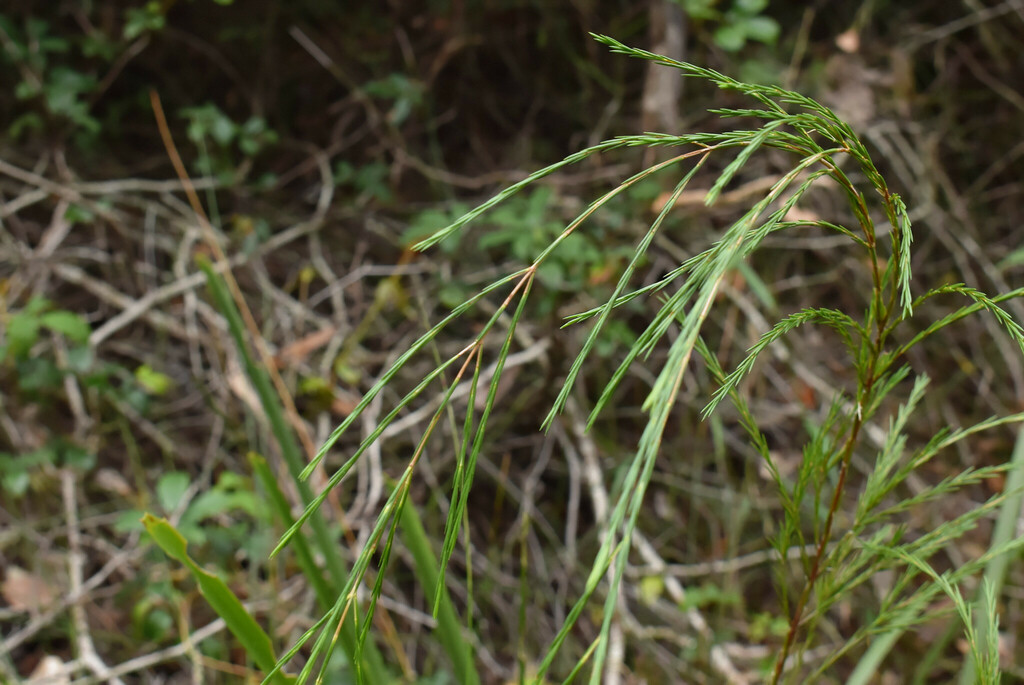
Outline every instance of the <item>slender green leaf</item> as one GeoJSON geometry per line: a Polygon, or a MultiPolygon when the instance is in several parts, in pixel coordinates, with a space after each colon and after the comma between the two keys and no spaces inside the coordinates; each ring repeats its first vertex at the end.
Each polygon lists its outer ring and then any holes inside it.
{"type": "MultiPolygon", "coordinates": [[[[259,667],[266,672],[276,671],[276,658],[273,651],[271,640],[234,594],[221,579],[198,566],[187,553],[187,541],[167,520],[146,514],[141,521],[154,540],[167,555],[187,567],[199,586],[200,591],[211,607],[225,622],[228,628],[239,641],[259,667]]],[[[268,681],[274,685],[295,682],[277,671],[268,681]]]]}

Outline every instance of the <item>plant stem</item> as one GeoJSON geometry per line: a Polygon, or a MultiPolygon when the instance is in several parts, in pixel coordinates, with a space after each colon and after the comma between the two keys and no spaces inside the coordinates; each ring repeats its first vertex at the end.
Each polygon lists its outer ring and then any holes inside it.
{"type": "Polygon", "coordinates": [[[852,453],[863,424],[862,418],[858,416],[855,421],[850,434],[844,446],[839,475],[834,493],[830,505],[822,535],[818,542],[811,568],[803,589],[794,609],[784,645],[776,661],[772,681],[772,685],[778,685],[786,660],[795,640],[803,613],[815,583],[820,575],[822,561],[830,541],[834,517],[840,503],[852,453]]]}
{"type": "Polygon", "coordinates": [[[871,352],[861,391],[858,393],[856,413],[849,435],[843,447],[839,474],[822,533],[819,538],[809,574],[794,609],[783,647],[776,660],[772,678],[772,685],[777,685],[782,675],[786,660],[794,644],[801,620],[815,584],[822,572],[822,563],[832,537],[832,529],[836,512],[841,502],[852,454],[865,420],[863,408],[869,404],[873,387],[877,379],[877,363],[881,355],[891,308],[882,311],[881,304],[882,296],[880,279],[878,275],[873,242],[873,231],[865,227],[865,234],[870,241],[869,252],[874,271],[875,285],[873,296],[876,302],[875,311],[876,325],[874,339],[871,344],[871,352]]]}

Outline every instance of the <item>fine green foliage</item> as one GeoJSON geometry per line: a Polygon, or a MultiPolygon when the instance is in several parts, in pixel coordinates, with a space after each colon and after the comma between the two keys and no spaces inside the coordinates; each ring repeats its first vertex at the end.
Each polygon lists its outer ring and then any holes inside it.
{"type": "MultiPolygon", "coordinates": [[[[320,504],[395,419],[433,390],[433,413],[369,537],[321,623],[311,629],[288,657],[312,639],[301,683],[333,651],[337,625],[358,614],[360,647],[371,647],[368,628],[421,457],[444,416],[463,416],[456,438],[454,475],[439,563],[442,579],[466,526],[468,498],[479,463],[486,453],[488,421],[497,410],[498,387],[531,294],[545,291],[542,269],[550,260],[565,259],[567,246],[589,218],[639,181],[687,165],[660,213],[636,245],[605,303],[567,318],[567,326],[592,325],[543,424],[549,428],[566,406],[602,330],[634,299],[656,300],[658,308],[593,401],[588,426],[611,407],[622,380],[635,362],[667,348],[642,408],[646,414],[643,431],[617,485],[584,588],[530,677],[541,683],[557,663],[576,663],[558,677],[589,673],[589,683],[601,683],[627,562],[656,460],[664,458],[661,442],[690,366],[702,361],[719,388],[707,388],[706,418],[727,401],[775,485],[782,513],[773,542],[780,560],[793,548],[803,550],[798,567],[780,561],[777,571],[782,635],[776,658],[765,675],[770,682],[811,682],[845,656],[862,654],[871,636],[910,628],[936,615],[932,600],[942,592],[953,600],[982,682],[998,681],[998,663],[986,634],[993,629],[996,586],[991,583],[979,630],[958,585],[1022,543],[1002,538],[986,554],[942,575],[928,561],[986,517],[1017,500],[1003,493],[913,539],[905,539],[900,514],[1004,471],[1006,466],[969,469],[901,498],[896,490],[940,452],[978,432],[1024,420],[1024,414],[989,419],[971,426],[944,430],[917,447],[911,437],[911,419],[925,395],[929,379],[908,367],[907,351],[966,316],[981,312],[994,316],[1010,338],[1024,349],[1024,331],[999,304],[1015,292],[994,298],[961,284],[936,287],[915,298],[911,270],[912,227],[904,200],[890,190],[858,135],[827,107],[794,91],[737,81],[718,72],[628,47],[608,37],[594,36],[614,52],[655,62],[753,99],[755,108],[715,110],[719,115],[760,125],[725,132],[672,135],[650,133],[614,138],[574,154],[509,187],[417,245],[421,250],[458,237],[463,227],[550,174],[592,156],[632,147],[665,148],[673,156],[641,171],[597,199],[532,255],[530,265],[490,284],[457,305],[392,364],[299,475],[305,478],[411,361],[433,353],[432,343],[455,322],[472,312],[486,311],[489,317],[459,352],[436,363],[378,422],[283,536],[274,553],[299,540],[305,521],[316,522],[320,504]],[[860,313],[831,308],[806,309],[780,318],[735,369],[727,372],[705,342],[706,324],[729,274],[748,262],[768,236],[810,228],[848,238],[871,283],[860,313]],[[795,474],[780,468],[741,389],[741,379],[754,372],[766,349],[801,327],[819,326],[839,338],[833,355],[846,357],[854,382],[837,386],[810,435],[795,474]],[[778,151],[793,156],[791,167],[706,249],[647,286],[637,287],[631,280],[682,193],[712,156],[732,155],[704,198],[712,206],[760,150],[778,151]],[[812,666],[804,660],[824,617],[880,571],[892,571],[896,580],[864,626],[812,666]],[[803,198],[818,185],[836,188],[849,205],[851,224],[790,219],[803,198]],[[581,653],[563,654],[571,631],[600,597],[598,637],[581,653]],[[937,321],[921,322],[914,318],[927,300],[963,296],[971,303],[937,321]],[[378,572],[367,603],[355,600],[373,566],[378,572]],[[854,485],[850,467],[855,458],[868,464],[866,476],[854,485]],[[867,440],[868,431],[889,423],[881,448],[867,440]],[[458,385],[468,386],[465,403],[453,401],[458,385]],[[481,307],[492,296],[500,305],[481,307]]],[[[433,596],[435,614],[447,615],[444,583],[437,583],[433,596]]]]}

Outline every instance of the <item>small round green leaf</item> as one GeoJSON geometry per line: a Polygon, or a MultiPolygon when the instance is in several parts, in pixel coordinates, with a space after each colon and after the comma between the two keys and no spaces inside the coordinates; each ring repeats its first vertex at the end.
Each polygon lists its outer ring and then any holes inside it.
{"type": "Polygon", "coordinates": [[[731,52],[739,51],[745,45],[747,36],[742,24],[735,23],[720,26],[713,34],[714,42],[722,49],[731,52]]]}
{"type": "Polygon", "coordinates": [[[145,364],[138,367],[134,373],[136,380],[150,395],[160,396],[166,394],[174,385],[173,380],[167,375],[157,371],[145,364]]]}
{"type": "Polygon", "coordinates": [[[162,475],[157,483],[156,492],[158,501],[162,509],[166,512],[171,512],[177,507],[189,486],[190,479],[187,473],[176,471],[162,475]]]}
{"type": "Polygon", "coordinates": [[[768,0],[736,0],[735,5],[735,9],[747,15],[755,15],[760,13],[768,7],[768,0]]]}
{"type": "Polygon", "coordinates": [[[747,37],[752,40],[767,44],[773,44],[777,39],[780,32],[780,28],[777,22],[769,17],[759,16],[747,19],[742,22],[742,27],[747,37]]]}
{"type": "Polygon", "coordinates": [[[63,309],[44,313],[40,318],[40,323],[53,332],[58,333],[77,343],[83,344],[87,342],[92,331],[91,326],[79,315],[63,309]]]}
{"type": "Polygon", "coordinates": [[[38,338],[39,326],[39,320],[36,316],[22,312],[11,317],[8,323],[7,332],[8,351],[11,357],[24,357],[29,350],[38,338]]]}

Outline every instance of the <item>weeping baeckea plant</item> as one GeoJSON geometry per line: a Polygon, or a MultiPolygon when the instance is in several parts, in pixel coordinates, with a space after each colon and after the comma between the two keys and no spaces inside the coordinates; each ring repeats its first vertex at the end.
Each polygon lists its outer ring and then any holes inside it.
{"type": "MultiPolygon", "coordinates": [[[[804,549],[798,566],[779,560],[780,613],[788,627],[776,643],[777,653],[763,675],[771,682],[813,682],[844,657],[862,665],[849,675],[849,682],[864,682],[900,634],[934,615],[937,605],[956,608],[970,647],[963,680],[998,681],[995,598],[1006,568],[998,563],[1024,543],[1007,527],[984,554],[940,575],[928,560],[990,513],[1020,511],[1018,468],[1013,471],[1002,494],[916,538],[904,540],[899,516],[915,507],[1009,469],[1011,464],[966,470],[905,497],[893,496],[897,488],[940,451],[979,431],[1024,419],[1020,414],[943,431],[916,447],[908,446],[907,426],[929,383],[905,363],[908,350],[952,324],[979,311],[993,317],[1023,349],[1024,331],[999,305],[1024,290],[991,297],[963,284],[944,285],[914,297],[911,287],[911,226],[905,202],[888,188],[856,134],[829,109],[807,97],[781,88],[739,82],[716,72],[628,47],[608,37],[594,36],[615,52],[650,60],[750,97],[755,107],[715,111],[722,116],[760,121],[760,127],[719,133],[623,136],[588,148],[513,185],[416,246],[422,250],[456,236],[470,222],[546,175],[599,153],[640,146],[679,150],[678,154],[639,173],[592,203],[523,269],[495,281],[458,306],[397,359],[326,442],[305,472],[306,476],[412,359],[432,352],[432,342],[451,324],[492,298],[501,303],[478,333],[455,355],[441,361],[385,415],[284,536],[275,552],[283,547],[398,415],[421,400],[433,408],[432,418],[389,497],[334,606],[279,665],[315,636],[300,682],[325,668],[342,622],[357,616],[360,645],[367,638],[381,582],[424,447],[444,416],[464,413],[440,561],[441,579],[456,546],[503,371],[540,267],[588,218],[618,194],[659,171],[686,168],[662,210],[638,243],[606,303],[568,318],[567,326],[589,322],[591,327],[545,420],[546,429],[563,408],[604,327],[632,300],[655,297],[660,307],[595,400],[588,426],[607,408],[630,365],[664,343],[669,349],[644,402],[644,430],[610,508],[590,575],[546,654],[538,655],[535,683],[590,672],[590,683],[601,682],[609,653],[609,637],[638,520],[666,427],[692,357],[700,358],[718,383],[703,413],[708,417],[723,401],[733,404],[750,447],[759,455],[776,486],[782,512],[772,543],[784,561],[792,549],[804,549]],[[724,370],[702,339],[702,330],[727,275],[757,250],[767,236],[810,226],[843,236],[862,253],[872,286],[861,315],[830,308],[803,309],[773,324],[731,373],[724,370]],[[837,392],[793,474],[783,475],[739,387],[767,347],[800,326],[823,326],[835,333],[856,375],[856,390],[837,392]],[[792,154],[794,165],[707,249],[645,287],[630,284],[673,206],[711,155],[734,155],[704,198],[710,206],[761,147],[792,154]],[[805,659],[820,620],[859,587],[884,569],[896,573],[890,589],[862,626],[823,656],[805,659]],[[791,220],[793,210],[813,186],[834,183],[849,203],[852,224],[791,220]],[[586,651],[568,656],[577,665],[564,673],[551,672],[571,630],[597,594],[603,599],[601,632],[586,651]],[[966,300],[962,307],[937,321],[919,322],[912,315],[925,301],[940,297],[966,300]],[[978,603],[963,599],[960,586],[985,568],[987,581],[978,603]],[[366,603],[355,599],[372,563],[380,569],[366,603]],[[887,433],[874,445],[865,440],[866,428],[887,415],[887,433]],[[849,476],[855,454],[869,465],[854,493],[849,476]],[[505,338],[495,359],[484,359],[488,336],[505,338]],[[433,388],[440,394],[420,400],[433,388]],[[885,216],[877,227],[872,216],[885,216]]],[[[713,653],[708,662],[727,680],[713,653]]],[[[435,607],[441,599],[444,582],[436,586],[435,607]]]]}

